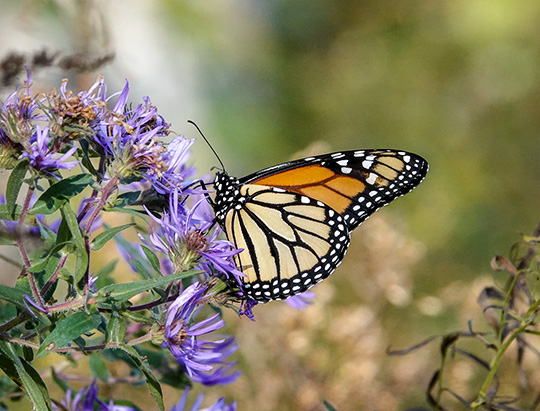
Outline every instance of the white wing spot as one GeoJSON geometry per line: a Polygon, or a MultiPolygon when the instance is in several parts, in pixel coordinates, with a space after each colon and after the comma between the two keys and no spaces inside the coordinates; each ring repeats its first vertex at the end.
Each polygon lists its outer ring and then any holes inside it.
{"type": "Polygon", "coordinates": [[[375,184],[376,181],[378,176],[374,173],[370,173],[370,174],[366,180],[367,183],[372,185],[375,184]]]}

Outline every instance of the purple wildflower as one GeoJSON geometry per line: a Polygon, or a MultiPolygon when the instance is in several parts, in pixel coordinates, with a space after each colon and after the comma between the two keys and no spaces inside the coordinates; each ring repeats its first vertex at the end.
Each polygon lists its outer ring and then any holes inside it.
{"type": "Polygon", "coordinates": [[[84,387],[72,398],[72,391],[68,388],[66,392],[66,395],[62,400],[59,406],[53,402],[51,407],[55,411],[114,411],[136,411],[136,409],[132,407],[115,405],[112,401],[108,404],[98,399],[98,388],[94,381],[91,385],[84,387]]]}
{"type": "Polygon", "coordinates": [[[306,309],[309,305],[313,304],[313,301],[315,297],[315,293],[312,291],[304,291],[306,292],[287,298],[285,301],[288,305],[295,309],[306,309]]]}
{"type": "Polygon", "coordinates": [[[33,121],[46,120],[46,118],[38,109],[39,105],[37,100],[31,97],[31,93],[30,88],[32,84],[30,69],[27,69],[27,77],[22,88],[8,96],[4,103],[0,103],[0,127],[2,139],[8,139],[14,144],[23,144],[30,139],[33,133],[33,121]]]}
{"type": "Polygon", "coordinates": [[[127,81],[113,109],[109,113],[109,118],[102,122],[94,138],[98,150],[104,153],[108,160],[107,174],[111,177],[116,175],[123,181],[129,181],[135,179],[145,178],[152,182],[160,178],[169,168],[167,161],[166,149],[159,139],[168,135],[170,125],[157,113],[157,109],[153,106],[148,97],[144,98],[144,103],[131,110],[127,105],[127,99],[129,92],[129,84],[127,81]]]}
{"type": "Polygon", "coordinates": [[[227,362],[226,358],[239,348],[232,337],[224,338],[214,341],[204,341],[199,339],[203,336],[224,327],[225,322],[216,314],[199,322],[195,322],[194,318],[202,308],[201,301],[208,287],[199,283],[194,283],[183,291],[179,297],[169,306],[165,327],[165,340],[162,344],[163,348],[168,348],[175,357],[177,362],[183,366],[187,374],[193,381],[207,385],[226,384],[234,381],[240,375],[239,371],[229,373],[236,362],[227,362]]]}
{"type": "Polygon", "coordinates": [[[50,148],[49,145],[51,139],[49,135],[49,130],[48,126],[43,129],[37,124],[35,133],[30,142],[31,142],[30,151],[23,153],[23,157],[30,159],[30,166],[37,171],[53,175],[51,171],[58,169],[72,169],[77,165],[78,161],[65,161],[74,154],[77,149],[76,147],[72,147],[65,153],[62,156],[58,157],[56,151],[50,148]]]}
{"type": "Polygon", "coordinates": [[[258,303],[257,301],[245,296],[242,300],[242,302],[238,312],[239,315],[244,315],[250,319],[250,320],[255,321],[255,318],[253,313],[252,312],[253,307],[255,307],[258,303]]]}
{"type": "Polygon", "coordinates": [[[53,401],[52,407],[54,411],[68,410],[71,411],[94,411],[94,404],[97,399],[98,388],[94,381],[90,386],[83,387],[82,389],[78,391],[76,395],[72,398],[72,391],[68,388],[66,392],[66,396],[62,399],[61,404],[62,408],[58,407],[53,401]]]}
{"type": "Polygon", "coordinates": [[[107,88],[101,75],[97,80],[88,90],[82,91],[74,95],[72,91],[67,89],[67,80],[63,81],[58,95],[55,90],[48,96],[48,100],[50,107],[51,122],[58,126],[54,128],[59,132],[61,139],[67,138],[71,140],[79,138],[86,135],[94,135],[94,129],[99,128],[99,124],[107,118],[108,112],[106,105],[107,99],[107,88]]]}
{"type": "Polygon", "coordinates": [[[22,89],[15,92],[8,96],[5,102],[0,102],[0,168],[11,168],[20,155],[23,151],[23,145],[29,141],[33,132],[33,121],[45,119],[43,115],[39,113],[37,101],[30,96],[31,77],[29,69],[27,78],[22,89]]]}
{"type": "Polygon", "coordinates": [[[37,316],[34,312],[33,308],[43,313],[47,313],[47,311],[36,304],[29,295],[25,295],[23,299],[24,304],[27,310],[33,317],[37,318],[37,316]]]}
{"type": "MultiPolygon", "coordinates": [[[[40,237],[40,229],[39,225],[44,226],[45,215],[39,214],[35,215],[36,219],[35,221],[38,226],[28,226],[25,224],[19,227],[19,223],[17,221],[13,221],[0,219],[0,231],[3,231],[4,235],[11,236],[20,235],[36,237],[40,237]],[[21,230],[18,234],[17,230],[21,230]]],[[[6,199],[4,194],[0,194],[0,205],[6,204],[6,199]]],[[[33,196],[30,202],[30,209],[35,202],[37,198],[33,196]]]]}
{"type": "Polygon", "coordinates": [[[195,170],[193,167],[188,167],[186,164],[190,154],[189,150],[195,139],[186,139],[182,136],[178,136],[170,142],[162,156],[166,167],[160,174],[156,174],[147,177],[158,193],[163,194],[170,193],[181,188],[189,177],[194,174],[195,170]]]}
{"type": "MultiPolygon", "coordinates": [[[[226,404],[224,398],[220,398],[215,404],[207,408],[201,409],[200,407],[203,401],[204,395],[201,392],[191,407],[190,411],[236,411],[236,403],[234,402],[229,405],[226,404]]],[[[186,407],[187,398],[190,390],[187,386],[184,391],[182,396],[178,402],[170,411],[188,411],[186,407]]]]}
{"type": "Polygon", "coordinates": [[[233,247],[231,242],[216,239],[220,232],[218,227],[213,227],[213,221],[206,220],[203,212],[197,212],[198,208],[206,205],[205,199],[200,199],[191,210],[187,211],[178,201],[178,192],[174,191],[169,199],[169,209],[163,213],[162,218],[158,219],[149,212],[150,215],[159,226],[151,234],[149,238],[149,245],[155,249],[168,255],[172,262],[176,272],[190,269],[198,265],[207,273],[219,272],[228,278],[231,273],[238,283],[244,275],[237,268],[233,260],[233,256],[240,252],[233,247]]]}

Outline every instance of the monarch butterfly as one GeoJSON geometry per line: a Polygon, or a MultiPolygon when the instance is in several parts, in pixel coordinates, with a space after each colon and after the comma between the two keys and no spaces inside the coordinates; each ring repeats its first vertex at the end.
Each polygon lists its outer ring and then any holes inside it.
{"type": "Polygon", "coordinates": [[[235,256],[237,266],[244,273],[243,284],[246,295],[254,300],[262,303],[287,298],[305,291],[330,275],[341,263],[350,242],[350,233],[373,213],[396,198],[409,192],[423,181],[428,170],[428,164],[422,157],[409,152],[393,150],[358,150],[332,153],[288,162],[264,169],[239,179],[228,175],[225,171],[217,172],[214,181],[215,197],[210,202],[214,209],[216,219],[229,239],[241,252],[235,256]]]}

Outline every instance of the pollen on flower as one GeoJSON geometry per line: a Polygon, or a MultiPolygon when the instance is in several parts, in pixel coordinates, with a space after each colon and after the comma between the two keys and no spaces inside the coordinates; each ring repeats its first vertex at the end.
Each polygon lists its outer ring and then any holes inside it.
{"type": "Polygon", "coordinates": [[[171,338],[171,342],[174,344],[179,345],[183,344],[187,339],[189,336],[188,331],[187,333],[186,327],[183,321],[178,320],[174,322],[173,323],[171,327],[176,328],[179,324],[181,328],[179,332],[171,338]]]}
{"type": "MultiPolygon", "coordinates": [[[[52,105],[51,110],[61,117],[69,117],[76,120],[79,125],[88,125],[89,121],[96,119],[96,112],[94,108],[85,104],[80,98],[79,96],[70,97],[65,100],[62,96],[54,95],[52,96],[52,105]]],[[[104,106],[105,102],[100,102],[99,106],[104,106]]]]}
{"type": "Polygon", "coordinates": [[[209,248],[209,241],[207,237],[202,233],[198,230],[192,230],[187,233],[185,240],[187,247],[191,250],[195,250],[201,252],[206,252],[209,248]]]}

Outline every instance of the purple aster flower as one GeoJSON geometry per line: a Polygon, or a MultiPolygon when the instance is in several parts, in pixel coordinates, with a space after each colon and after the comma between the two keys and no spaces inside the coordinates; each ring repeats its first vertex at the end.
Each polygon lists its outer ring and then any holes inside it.
{"type": "MultiPolygon", "coordinates": [[[[200,393],[189,411],[232,411],[236,411],[236,403],[234,402],[229,405],[226,404],[224,398],[220,398],[215,404],[209,407],[203,409],[199,408],[203,402],[204,394],[200,393]]],[[[176,405],[172,407],[170,411],[188,411],[186,407],[187,398],[190,390],[187,386],[184,391],[182,396],[176,405]]]]}
{"type": "Polygon", "coordinates": [[[115,106],[109,113],[109,118],[102,122],[93,140],[99,152],[103,152],[108,159],[107,172],[111,178],[114,174],[124,181],[145,178],[152,182],[160,178],[168,169],[166,149],[159,139],[168,135],[170,125],[157,113],[157,109],[152,105],[149,98],[144,98],[144,103],[131,110],[127,105],[127,99],[129,92],[129,83],[126,81],[126,85],[120,94],[115,106]]]}
{"type": "Polygon", "coordinates": [[[60,404],[60,408],[53,400],[52,407],[54,411],[113,411],[136,411],[136,409],[132,407],[115,405],[112,401],[108,404],[98,399],[98,388],[94,381],[90,386],[83,387],[73,398],[72,395],[72,391],[68,388],[65,395],[60,404]]]}
{"type": "Polygon", "coordinates": [[[27,78],[22,89],[15,92],[8,96],[4,103],[0,101],[0,167],[10,169],[23,151],[23,145],[29,141],[33,132],[33,121],[46,119],[38,110],[38,105],[36,100],[31,97],[30,93],[31,79],[31,75],[29,70],[27,70],[27,78]]]}
{"type": "Polygon", "coordinates": [[[67,138],[71,140],[95,134],[93,130],[108,116],[108,112],[106,104],[107,100],[107,88],[101,75],[94,84],[89,89],[75,94],[70,90],[67,89],[68,80],[63,81],[58,95],[54,90],[48,96],[48,102],[50,106],[50,114],[52,123],[56,124],[55,130],[61,139],[67,138]]]}
{"type": "Polygon", "coordinates": [[[312,291],[304,291],[306,292],[287,298],[285,301],[288,305],[295,309],[306,309],[309,305],[313,304],[313,301],[315,297],[315,293],[312,291]]]}
{"type": "Polygon", "coordinates": [[[233,256],[239,253],[230,242],[217,239],[220,232],[218,227],[214,225],[212,220],[207,221],[204,212],[197,212],[199,207],[205,208],[206,202],[204,198],[200,199],[189,212],[178,201],[178,191],[174,191],[169,200],[169,209],[163,212],[161,219],[156,218],[152,213],[148,213],[157,224],[157,228],[150,234],[148,245],[155,249],[168,255],[175,268],[175,272],[191,269],[196,265],[206,272],[211,274],[215,271],[229,278],[230,273],[240,283],[240,277],[245,276],[237,268],[233,260],[233,256]]]}
{"type": "Polygon", "coordinates": [[[78,161],[65,161],[74,154],[77,149],[76,147],[72,147],[65,153],[59,157],[56,151],[51,149],[49,146],[51,139],[49,135],[49,130],[48,126],[43,129],[37,124],[35,133],[30,142],[31,142],[30,151],[23,153],[23,157],[30,159],[30,166],[37,171],[53,175],[52,171],[58,169],[72,169],[77,165],[78,161]]]}
{"type": "Polygon", "coordinates": [[[66,396],[62,399],[61,404],[62,407],[58,407],[53,401],[52,407],[54,411],[61,411],[65,410],[74,411],[94,411],[94,404],[97,399],[98,388],[94,381],[90,386],[87,386],[78,391],[76,395],[72,398],[72,391],[68,388],[66,392],[66,396]]]}
{"type": "Polygon", "coordinates": [[[8,96],[4,103],[0,103],[0,130],[0,134],[4,139],[8,139],[14,144],[23,144],[31,138],[33,133],[33,121],[46,120],[46,116],[38,110],[39,106],[39,102],[31,96],[30,88],[32,84],[30,68],[27,68],[27,77],[22,88],[8,96]]]}
{"type": "Polygon", "coordinates": [[[155,188],[158,193],[163,194],[170,193],[175,190],[181,189],[189,177],[195,173],[195,168],[186,166],[186,163],[190,155],[189,149],[195,140],[186,139],[182,136],[178,136],[170,142],[162,156],[166,167],[161,173],[148,176],[149,180],[155,188]]]}
{"type": "MultiPolygon", "coordinates": [[[[13,221],[0,219],[0,232],[3,232],[3,234],[9,234],[15,236],[19,224],[17,221],[13,221]]],[[[18,233],[27,236],[40,237],[40,228],[37,226],[30,226],[24,225],[18,229],[25,231],[18,233]]],[[[39,214],[35,215],[36,219],[36,223],[43,226],[45,217],[43,215],[39,214]]],[[[0,205],[6,204],[6,199],[4,194],[0,194],[0,205]]],[[[30,209],[37,199],[33,196],[30,202],[30,209]]]]}
{"type": "Polygon", "coordinates": [[[226,358],[239,348],[232,337],[224,338],[213,341],[200,340],[202,336],[209,334],[223,327],[225,323],[217,314],[198,322],[194,320],[200,309],[208,287],[199,283],[194,283],[183,291],[177,299],[168,307],[165,328],[165,340],[162,344],[163,348],[168,348],[176,358],[177,362],[183,366],[187,374],[193,381],[207,385],[224,384],[232,382],[240,375],[239,371],[229,373],[236,362],[227,362],[226,358]]]}
{"type": "Polygon", "coordinates": [[[238,312],[239,315],[244,315],[250,319],[250,320],[255,321],[255,318],[253,313],[252,312],[253,307],[255,307],[258,303],[257,301],[245,296],[242,301],[241,305],[238,312]]]}

